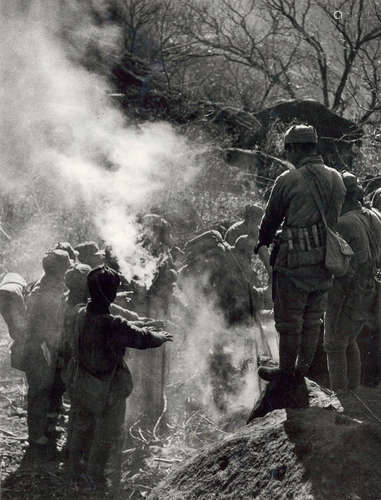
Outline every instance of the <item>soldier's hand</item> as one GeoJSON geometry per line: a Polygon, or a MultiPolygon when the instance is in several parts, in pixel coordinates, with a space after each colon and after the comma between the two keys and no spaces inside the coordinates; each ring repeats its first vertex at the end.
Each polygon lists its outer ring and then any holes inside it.
{"type": "Polygon", "coordinates": [[[150,328],[153,327],[154,329],[163,330],[165,327],[165,321],[159,320],[155,320],[146,318],[145,326],[150,327],[150,328]]]}
{"type": "Polygon", "coordinates": [[[148,330],[150,331],[151,335],[153,338],[153,342],[154,346],[159,346],[166,342],[172,342],[173,340],[173,335],[165,331],[157,331],[149,328],[148,330]]]}

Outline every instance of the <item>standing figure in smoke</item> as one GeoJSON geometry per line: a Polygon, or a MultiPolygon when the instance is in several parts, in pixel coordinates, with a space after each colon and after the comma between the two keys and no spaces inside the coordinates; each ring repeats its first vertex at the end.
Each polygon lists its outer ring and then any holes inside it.
{"type": "MultiPolygon", "coordinates": [[[[257,205],[247,205],[245,208],[244,219],[233,224],[229,228],[226,232],[224,238],[226,242],[233,246],[234,246],[237,240],[240,236],[247,235],[250,239],[255,241],[254,245],[258,242],[259,226],[263,213],[263,209],[257,205]]],[[[271,272],[271,267],[269,263],[269,257],[267,247],[262,247],[258,255],[270,276],[271,272]]]]}
{"type": "Polygon", "coordinates": [[[131,375],[123,359],[127,347],[142,349],[157,347],[173,339],[169,333],[151,328],[138,328],[122,318],[110,313],[110,306],[115,299],[120,281],[119,275],[110,268],[102,266],[92,270],[87,277],[90,300],[86,307],[81,308],[77,313],[74,329],[75,356],[78,366],[77,376],[73,378],[71,387],[72,403],[75,408],[70,453],[70,461],[73,472],[78,475],[83,469],[83,450],[89,445],[89,455],[86,471],[92,481],[101,488],[105,480],[105,468],[113,446],[118,446],[117,454],[121,452],[119,445],[122,438],[122,427],[125,415],[126,399],[132,389],[131,375]]]}
{"type": "MultiPolygon", "coordinates": [[[[70,392],[70,378],[72,375],[71,371],[73,367],[70,363],[75,349],[73,334],[76,315],[80,307],[86,305],[89,295],[87,283],[87,276],[91,270],[90,266],[78,263],[66,271],[64,279],[68,292],[65,299],[64,305],[63,324],[59,357],[59,361],[62,375],[61,378],[67,387],[69,396],[72,400],[72,395],[70,392]]],[[[67,434],[67,439],[64,453],[68,456],[70,446],[72,431],[72,425],[74,417],[74,407],[71,405],[67,434]]],[[[87,457],[86,449],[83,454],[87,457]]]]}
{"type": "Polygon", "coordinates": [[[275,408],[304,406],[308,405],[308,394],[304,382],[304,378],[314,357],[320,331],[320,320],[326,306],[327,291],[332,285],[332,276],[324,266],[326,231],[320,213],[313,196],[307,194],[313,189],[321,203],[328,223],[332,228],[336,223],[345,197],[345,187],[339,173],[335,170],[324,165],[322,157],[317,154],[318,135],[312,126],[295,125],[286,130],[284,141],[288,160],[294,164],[296,168],[285,172],[276,179],[261,224],[256,252],[264,245],[268,246],[274,241],[271,263],[273,270],[273,293],[275,326],[280,335],[279,354],[279,368],[260,367],[258,372],[261,378],[270,382],[267,388],[263,399],[252,412],[249,420],[257,416],[261,416],[275,408]]]}
{"type": "Polygon", "coordinates": [[[27,317],[28,331],[24,354],[25,371],[28,383],[28,427],[30,451],[33,457],[44,457],[49,452],[54,451],[56,436],[56,425],[59,411],[61,407],[64,388],[57,363],[59,346],[61,341],[63,292],[65,288],[64,275],[70,264],[68,253],[62,250],[54,250],[47,253],[42,260],[44,274],[40,280],[34,287],[29,298],[27,310],[27,317]]]}
{"type": "MultiPolygon", "coordinates": [[[[135,292],[132,298],[131,306],[140,314],[146,317],[168,320],[171,314],[170,307],[173,294],[174,285],[177,280],[177,272],[170,251],[172,243],[171,227],[167,220],[156,214],[151,213],[143,216],[141,220],[142,224],[142,231],[140,235],[140,241],[142,245],[156,262],[156,266],[151,285],[139,294],[139,287],[135,285],[135,292]]],[[[134,409],[128,416],[132,419],[139,419],[145,426],[153,427],[160,417],[161,427],[165,426],[166,421],[165,408],[165,390],[169,375],[171,350],[165,345],[162,349],[158,350],[139,353],[135,352],[130,353],[129,362],[133,370],[137,389],[131,398],[134,409]]]]}
{"type": "Polygon", "coordinates": [[[349,244],[354,252],[348,272],[342,277],[334,279],[334,284],[328,295],[328,305],[325,320],[325,326],[324,347],[327,354],[328,366],[331,388],[337,392],[344,393],[349,390],[355,390],[359,387],[361,378],[361,360],[357,339],[362,329],[367,322],[371,321],[375,314],[377,291],[375,278],[377,271],[381,264],[381,217],[374,211],[363,207],[360,201],[363,197],[363,193],[357,182],[357,178],[349,173],[344,173],[343,177],[347,192],[341,216],[338,221],[337,229],[343,237],[349,244]]]}

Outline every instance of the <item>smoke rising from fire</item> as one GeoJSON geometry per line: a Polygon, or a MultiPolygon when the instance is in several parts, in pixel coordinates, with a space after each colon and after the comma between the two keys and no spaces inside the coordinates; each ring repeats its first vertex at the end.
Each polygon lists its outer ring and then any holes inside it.
{"type": "MultiPolygon", "coordinates": [[[[166,200],[171,192],[191,181],[200,166],[200,148],[191,144],[168,123],[145,123],[137,127],[130,123],[114,104],[110,95],[112,91],[104,79],[74,62],[73,49],[64,44],[57,35],[61,20],[79,25],[72,28],[84,43],[96,32],[104,49],[111,53],[118,40],[118,31],[110,25],[105,32],[91,25],[81,9],[79,18],[62,19],[64,0],[35,1],[12,0],[0,6],[2,29],[0,92],[1,117],[0,122],[0,197],[12,200],[18,211],[25,201],[26,211],[32,208],[34,212],[22,218],[22,224],[7,228],[15,240],[13,246],[14,258],[21,252],[28,252],[27,264],[23,269],[26,278],[36,278],[41,269],[41,257],[48,247],[63,238],[61,225],[54,216],[63,208],[68,209],[81,225],[90,221],[95,230],[92,236],[111,244],[120,262],[122,271],[128,279],[136,275],[148,285],[156,269],[156,261],[136,243],[139,229],[135,221],[136,213],[149,211],[151,204],[166,200]]],[[[217,311],[200,296],[201,303],[194,308],[197,321],[188,328],[188,339],[173,344],[177,356],[182,349],[184,363],[181,367],[178,357],[173,364],[191,379],[196,367],[201,375],[205,405],[213,399],[213,375],[210,371],[210,357],[217,345],[222,346],[222,357],[238,369],[243,358],[250,358],[244,338],[257,335],[257,331],[227,330],[221,311],[217,311]]],[[[229,405],[250,405],[258,390],[252,372],[236,373],[248,382],[243,389],[228,396],[229,405]]],[[[197,297],[200,290],[191,288],[187,291],[191,297],[197,297]]]]}
{"type": "MultiPolygon", "coordinates": [[[[16,1],[1,7],[3,44],[0,53],[2,71],[0,87],[1,123],[0,159],[2,166],[0,177],[2,194],[14,193],[14,197],[37,196],[43,216],[39,228],[35,218],[31,223],[40,242],[39,255],[35,256],[38,261],[47,245],[62,237],[59,228],[51,226],[45,212],[52,211],[62,206],[75,208],[79,199],[84,200],[91,211],[91,218],[99,237],[112,245],[122,264],[122,270],[142,277],[146,273],[139,258],[139,249],[135,245],[137,230],[134,216],[141,210],[148,211],[152,200],[157,200],[193,176],[196,171],[193,160],[197,151],[167,123],[148,123],[135,127],[128,123],[109,97],[111,90],[103,79],[73,62],[65,51],[65,46],[56,35],[60,16],[64,11],[58,2],[32,2],[26,9],[23,1],[16,1]]],[[[18,228],[12,228],[14,235],[18,228]]]]}

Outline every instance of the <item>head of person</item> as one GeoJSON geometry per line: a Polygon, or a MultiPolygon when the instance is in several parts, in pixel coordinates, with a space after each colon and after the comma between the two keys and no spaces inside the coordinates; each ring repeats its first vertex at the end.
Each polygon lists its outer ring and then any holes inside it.
{"type": "Polygon", "coordinates": [[[65,251],[68,253],[69,257],[73,264],[77,261],[78,253],[78,252],[74,250],[74,249],[70,243],[65,241],[59,241],[56,246],[56,249],[65,251]]]}
{"type": "Polygon", "coordinates": [[[346,189],[346,193],[345,202],[347,203],[351,203],[362,202],[364,194],[363,190],[359,184],[356,176],[349,172],[343,172],[342,177],[346,189]]]}
{"type": "Polygon", "coordinates": [[[87,276],[91,270],[90,266],[81,263],[77,263],[67,270],[64,277],[65,284],[69,291],[69,298],[73,300],[74,298],[77,303],[86,301],[89,295],[87,281],[87,276]]]}
{"type": "Polygon", "coordinates": [[[316,131],[313,126],[300,124],[302,125],[293,125],[285,132],[284,141],[284,146],[286,154],[288,160],[296,166],[306,157],[317,154],[318,137],[316,131]]]}
{"type": "Polygon", "coordinates": [[[92,241],[87,241],[76,245],[75,249],[78,253],[78,260],[82,263],[88,265],[92,268],[98,267],[104,263],[104,251],[100,250],[96,242],[92,241]]]}
{"type": "Polygon", "coordinates": [[[171,232],[171,227],[167,220],[156,214],[146,214],[142,219],[143,232],[142,236],[143,246],[148,249],[154,256],[158,256],[162,251],[171,247],[173,243],[171,232]]]}
{"type": "Polygon", "coordinates": [[[95,268],[90,271],[87,277],[87,283],[90,296],[92,302],[107,307],[115,300],[120,282],[120,277],[118,273],[109,267],[103,265],[95,268]]]}
{"type": "Polygon", "coordinates": [[[252,236],[256,236],[257,235],[261,219],[263,215],[263,210],[260,206],[256,205],[248,205],[245,207],[244,218],[245,222],[248,229],[248,234],[252,236]]]}
{"type": "Polygon", "coordinates": [[[44,256],[42,260],[42,265],[45,275],[58,278],[63,278],[67,269],[69,269],[71,265],[71,261],[67,252],[63,250],[54,249],[47,252],[44,256]]]}
{"type": "Polygon", "coordinates": [[[380,211],[381,211],[381,188],[378,188],[373,194],[372,198],[371,203],[372,208],[374,208],[380,211]]]}

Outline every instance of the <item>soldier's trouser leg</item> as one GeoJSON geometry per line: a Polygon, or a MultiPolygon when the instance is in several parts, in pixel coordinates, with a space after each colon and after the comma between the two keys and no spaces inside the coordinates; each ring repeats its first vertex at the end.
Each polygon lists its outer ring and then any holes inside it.
{"type": "Polygon", "coordinates": [[[308,294],[306,308],[305,306],[303,327],[300,348],[298,356],[297,367],[298,372],[303,376],[306,376],[313,361],[316,352],[321,330],[321,318],[326,307],[327,292],[315,291],[308,294]]]}
{"type": "Polygon", "coordinates": [[[321,317],[325,310],[326,298],[326,293],[321,291],[307,292],[296,287],[291,280],[281,273],[274,273],[273,289],[274,293],[274,311],[275,325],[280,335],[280,344],[279,348],[280,364],[280,370],[285,373],[290,374],[294,373],[297,357],[298,359],[298,370],[302,375],[306,374],[315,354],[321,326],[321,317]]]}
{"type": "Polygon", "coordinates": [[[50,387],[46,387],[37,372],[29,371],[27,374],[28,387],[27,400],[28,407],[27,418],[29,441],[31,443],[45,444],[46,438],[47,422],[47,418],[50,402],[50,387]]]}
{"type": "Polygon", "coordinates": [[[353,320],[345,310],[337,311],[334,301],[328,308],[325,319],[324,348],[327,354],[328,368],[331,388],[335,391],[345,391],[348,389],[357,389],[360,383],[361,369],[361,360],[356,338],[359,334],[364,323],[362,320],[353,320]]]}
{"type": "Polygon", "coordinates": [[[279,343],[279,367],[281,372],[290,375],[294,374],[296,361],[299,350],[303,325],[303,316],[306,300],[306,292],[297,289],[289,279],[283,274],[278,272],[274,272],[273,279],[273,289],[274,311],[275,326],[280,336],[279,343]]]}
{"type": "Polygon", "coordinates": [[[91,447],[93,439],[93,431],[95,423],[95,416],[76,405],[74,405],[72,401],[71,416],[71,429],[69,445],[69,461],[71,469],[74,474],[79,474],[84,468],[85,464],[83,463],[87,458],[87,450],[91,447]]]}
{"type": "Polygon", "coordinates": [[[53,442],[56,437],[56,429],[59,415],[62,410],[62,397],[65,391],[65,386],[62,380],[60,370],[57,369],[55,373],[53,384],[51,388],[49,398],[50,402],[49,404],[48,421],[47,434],[49,438],[52,438],[53,442]]]}
{"type": "Polygon", "coordinates": [[[361,357],[359,349],[356,338],[348,345],[347,352],[347,362],[348,384],[348,389],[352,390],[356,390],[359,386],[361,381],[361,357]]]}
{"type": "Polygon", "coordinates": [[[95,482],[102,481],[104,477],[105,468],[112,448],[118,449],[117,444],[122,437],[123,422],[124,422],[126,406],[126,399],[122,398],[115,401],[113,405],[106,408],[102,415],[96,417],[94,434],[94,438],[91,446],[87,470],[89,475],[95,482]]]}
{"type": "Polygon", "coordinates": [[[29,442],[33,443],[46,444],[43,442],[46,437],[47,423],[47,416],[49,408],[49,392],[45,390],[41,391],[33,387],[29,387],[27,399],[28,407],[28,415],[27,420],[28,426],[29,442]]]}

